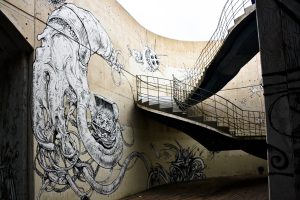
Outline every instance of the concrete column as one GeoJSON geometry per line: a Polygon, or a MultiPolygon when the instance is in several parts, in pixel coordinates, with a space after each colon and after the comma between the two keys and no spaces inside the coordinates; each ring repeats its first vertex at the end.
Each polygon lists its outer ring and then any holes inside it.
{"type": "Polygon", "coordinates": [[[300,139],[300,22],[300,2],[296,0],[257,0],[257,16],[261,57],[264,90],[267,121],[267,132],[269,175],[269,187],[270,199],[275,200],[283,200],[287,199],[292,200],[300,199],[300,139]]]}

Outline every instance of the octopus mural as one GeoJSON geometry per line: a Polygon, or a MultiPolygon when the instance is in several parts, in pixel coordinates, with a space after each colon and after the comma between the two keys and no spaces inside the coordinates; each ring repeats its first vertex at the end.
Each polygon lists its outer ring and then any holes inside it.
{"type": "Polygon", "coordinates": [[[121,183],[127,169],[133,159],[144,157],[138,152],[133,152],[124,158],[122,153],[124,145],[128,145],[124,140],[121,126],[119,122],[119,112],[117,104],[101,96],[90,93],[87,77],[89,58],[94,54],[98,54],[115,70],[120,73],[122,67],[117,58],[118,53],[113,47],[109,37],[100,23],[89,11],[79,8],[72,4],[64,4],[50,14],[44,32],[37,36],[42,45],[36,49],[36,56],[33,68],[33,131],[37,143],[35,161],[35,170],[42,180],[42,185],[38,198],[40,198],[43,192],[63,192],[71,188],[81,199],[88,199],[93,191],[105,195],[110,194],[117,190],[121,183]],[[102,170],[114,170],[118,165],[118,173],[117,177],[108,176],[105,180],[98,181],[97,177],[102,170]]]}

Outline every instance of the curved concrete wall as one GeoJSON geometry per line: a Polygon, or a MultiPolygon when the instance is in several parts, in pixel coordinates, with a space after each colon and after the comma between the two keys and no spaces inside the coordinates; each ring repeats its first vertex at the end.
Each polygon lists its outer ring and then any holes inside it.
{"type": "MultiPolygon", "coordinates": [[[[41,191],[40,199],[79,199],[85,195],[92,199],[118,199],[146,189],[151,186],[185,180],[192,180],[223,176],[259,174],[258,168],[264,168],[266,173],[266,162],[241,151],[209,152],[200,144],[181,132],[149,119],[136,109],[134,102],[136,95],[135,75],[143,74],[167,78],[171,78],[173,73],[178,77],[187,70],[184,69],[194,64],[205,42],[185,42],[168,39],[154,34],[146,30],[137,23],[117,2],[108,0],[88,1],[78,1],[66,1],[77,7],[78,13],[82,23],[90,23],[84,21],[84,17],[90,18],[90,14],[83,14],[82,9],[90,12],[101,25],[106,32],[109,39],[104,34],[97,39],[101,32],[88,33],[88,44],[95,47],[100,53],[91,56],[86,64],[88,69],[86,78],[81,70],[71,75],[66,72],[55,71],[57,76],[50,76],[50,80],[57,80],[56,88],[47,94],[54,97],[54,101],[45,96],[47,92],[35,93],[35,89],[43,90],[47,78],[34,79],[35,88],[33,89],[34,113],[44,104],[40,102],[45,100],[53,106],[47,105],[49,110],[57,116],[62,116],[62,121],[67,120],[67,115],[82,115],[75,120],[75,125],[56,125],[51,121],[54,131],[48,138],[40,136],[38,128],[34,129],[35,138],[34,143],[34,154],[39,160],[33,160],[39,172],[35,173],[34,182],[34,196],[38,196],[41,191]],[[91,148],[86,132],[79,130],[82,124],[96,122],[103,112],[107,113],[105,120],[111,122],[112,127],[122,127],[115,132],[104,131],[105,127],[98,123],[102,129],[88,127],[94,134],[100,131],[98,140],[93,141],[95,146],[103,143],[104,134],[113,134],[120,143],[114,154],[107,157],[114,161],[109,162],[101,150],[91,148]],[[95,99],[96,105],[92,106],[88,105],[84,111],[70,100],[66,105],[67,98],[71,98],[73,94],[77,95],[77,102],[86,100],[79,95],[88,93],[90,99],[95,99]],[[145,58],[145,47],[155,51],[159,58],[159,66],[149,66],[142,64],[147,62],[145,58]],[[70,97],[63,97],[59,90],[64,87],[64,83],[70,89],[70,97]],[[109,40],[114,50],[119,50],[118,61],[114,60],[108,53],[112,51],[109,40]],[[70,131],[74,131],[80,136],[76,146],[72,140],[70,131]],[[71,81],[79,77],[83,84],[87,79],[88,86],[77,85],[71,81]],[[119,64],[124,65],[121,75],[113,67],[119,64]],[[47,149],[44,145],[45,141],[54,145],[52,150],[47,149]],[[79,151],[78,157],[72,154],[72,158],[66,159],[67,155],[71,156],[72,150],[79,151]],[[61,150],[59,155],[52,154],[57,148],[61,150]],[[100,110],[100,114],[93,113],[93,107],[100,110]],[[69,169],[61,169],[69,161],[69,169]],[[63,134],[69,141],[61,142],[63,134]],[[186,166],[179,165],[184,157],[186,166]],[[196,167],[188,173],[184,175],[189,170],[190,165],[196,167]],[[60,99],[63,103],[54,107],[60,99]],[[95,41],[91,42],[91,37],[96,37],[95,41]],[[68,130],[62,132],[60,126],[68,130]],[[65,160],[56,158],[62,156],[65,160]],[[42,167],[49,166],[51,170],[42,167]],[[87,149],[85,154],[83,145],[87,149]],[[57,164],[61,168],[54,168],[57,164]]],[[[75,37],[64,29],[60,29],[63,22],[54,21],[47,29],[46,23],[49,16],[53,16],[56,1],[38,0],[6,0],[0,3],[0,10],[14,23],[17,28],[35,49],[42,46],[51,48],[52,53],[48,55],[46,50],[42,51],[43,55],[47,55],[52,62],[64,66],[74,57],[64,60],[63,55],[70,53],[66,50],[80,52],[74,42],[71,49],[67,49],[69,43],[63,43],[70,37],[75,37]],[[65,38],[56,43],[50,34],[53,25],[60,30],[59,34],[65,38]],[[50,31],[44,36],[53,42],[38,41],[36,36],[46,30],[50,31]]],[[[259,73],[241,73],[248,74],[234,80],[219,94],[233,98],[235,102],[243,101],[239,95],[232,96],[232,88],[243,90],[245,86],[240,84],[241,80],[257,85],[259,73]]],[[[37,49],[35,60],[35,66],[34,72],[37,78],[43,73],[38,69],[46,69],[46,65],[39,65],[39,58],[45,62],[45,56],[40,57],[37,49]]],[[[50,115],[44,114],[37,118],[42,110],[33,115],[33,123],[35,127],[41,127],[41,121],[49,121],[50,115]]],[[[249,109],[260,110],[264,107],[256,103],[261,101],[261,96],[253,96],[253,101],[248,104],[249,109]]],[[[66,21],[72,18],[71,14],[67,16],[67,10],[57,16],[66,21]]],[[[98,29],[89,24],[85,24],[87,30],[98,29]]],[[[255,65],[259,71],[258,65],[251,61],[245,69],[255,65]]],[[[81,63],[83,58],[78,56],[81,63]]],[[[71,69],[75,65],[70,64],[71,69]]]]}

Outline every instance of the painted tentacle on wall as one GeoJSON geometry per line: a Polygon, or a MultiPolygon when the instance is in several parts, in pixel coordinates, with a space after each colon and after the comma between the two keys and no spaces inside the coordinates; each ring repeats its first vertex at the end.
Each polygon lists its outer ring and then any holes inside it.
{"type": "Polygon", "coordinates": [[[118,120],[120,111],[115,103],[100,96],[92,94],[89,89],[87,75],[89,60],[92,54],[99,54],[113,68],[120,72],[122,66],[118,61],[117,52],[113,47],[109,37],[99,22],[91,13],[72,4],[65,4],[51,13],[48,19],[47,26],[37,39],[41,41],[41,47],[36,49],[36,59],[34,63],[33,92],[33,128],[35,137],[38,144],[36,151],[35,164],[37,173],[42,179],[43,183],[39,197],[45,191],[63,192],[71,188],[80,198],[87,199],[93,190],[101,194],[111,194],[119,187],[128,166],[133,158],[142,157],[142,153],[134,152],[124,158],[124,162],[120,164],[124,144],[121,127],[118,120]],[[101,168],[113,170],[117,163],[121,168],[118,175],[110,184],[106,181],[97,181],[96,177],[101,168]],[[80,187],[77,182],[82,182],[86,184],[87,188],[80,187]]]}

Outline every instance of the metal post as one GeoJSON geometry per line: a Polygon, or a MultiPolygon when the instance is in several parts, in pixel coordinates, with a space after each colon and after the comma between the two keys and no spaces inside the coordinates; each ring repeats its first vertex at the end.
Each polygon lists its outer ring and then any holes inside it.
{"type": "Polygon", "coordinates": [[[248,116],[249,128],[249,132],[251,135],[251,124],[250,121],[251,123],[249,115],[249,111],[246,112],[248,112],[248,116]]]}
{"type": "Polygon", "coordinates": [[[149,84],[148,79],[148,75],[147,78],[147,83],[146,81],[147,87],[147,96],[149,104],[150,106],[149,93],[149,89],[148,82],[149,84]]]}
{"type": "Polygon", "coordinates": [[[215,116],[217,122],[218,117],[217,112],[217,108],[216,95],[214,95],[215,109],[215,116]]]}
{"type": "Polygon", "coordinates": [[[170,80],[171,96],[171,100],[172,110],[174,105],[173,104],[174,99],[173,96],[173,87],[172,89],[174,81],[173,79],[173,84],[171,80],[170,80]]]}
{"type": "Polygon", "coordinates": [[[229,112],[228,101],[226,100],[227,114],[227,118],[228,128],[230,128],[230,124],[228,123],[230,123],[229,119],[230,115],[229,117],[229,112]]]}
{"type": "Polygon", "coordinates": [[[157,79],[157,83],[158,93],[158,105],[160,102],[160,98],[159,91],[160,93],[159,88],[159,80],[160,79],[156,78],[157,79]]]}

